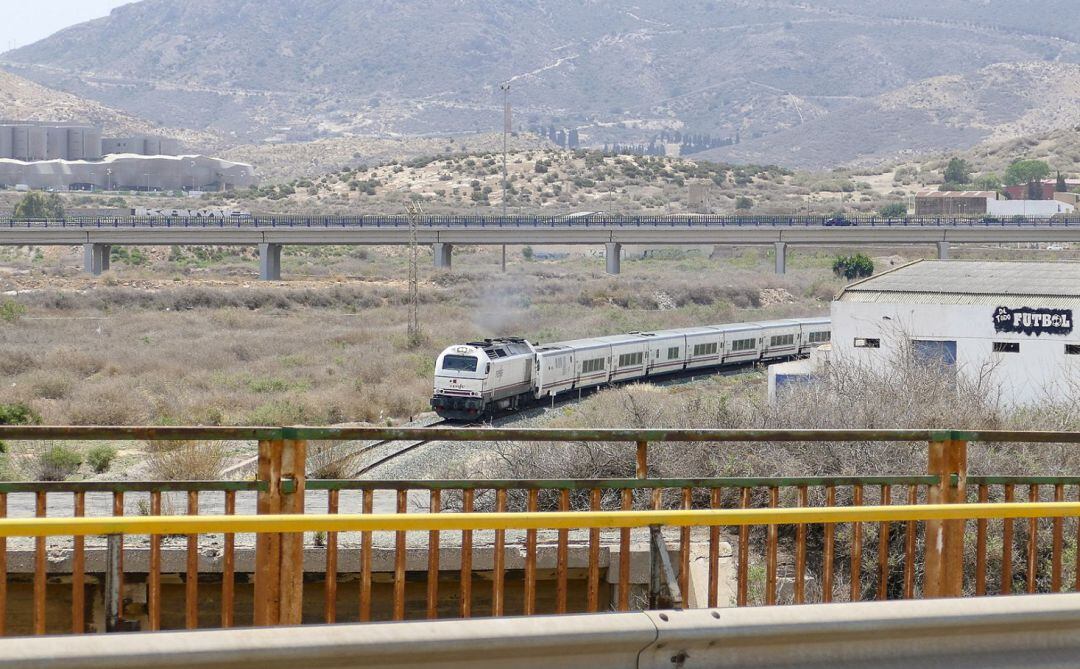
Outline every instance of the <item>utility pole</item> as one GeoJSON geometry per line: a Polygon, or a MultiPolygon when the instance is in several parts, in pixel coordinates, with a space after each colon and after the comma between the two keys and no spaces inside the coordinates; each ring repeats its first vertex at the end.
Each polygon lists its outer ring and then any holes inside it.
{"type": "MultiPolygon", "coordinates": [[[[499,86],[503,93],[504,110],[503,139],[502,172],[502,213],[504,221],[507,215],[509,194],[508,185],[508,168],[507,163],[508,141],[508,137],[512,129],[511,109],[509,100],[510,82],[508,81],[499,86]]],[[[506,245],[502,244],[502,249],[501,268],[504,273],[506,270],[506,245]]]]}
{"type": "Polygon", "coordinates": [[[510,84],[508,81],[500,85],[500,89],[503,93],[504,110],[503,137],[502,170],[503,181],[502,186],[503,190],[502,197],[502,213],[505,218],[508,207],[508,169],[507,165],[508,137],[512,128],[511,109],[509,100],[510,84]]]}
{"type": "Polygon", "coordinates": [[[409,303],[409,317],[407,334],[408,346],[415,349],[420,343],[422,338],[418,320],[418,256],[417,233],[419,218],[422,213],[422,208],[418,200],[410,200],[405,203],[409,222],[409,271],[408,275],[409,303]]]}

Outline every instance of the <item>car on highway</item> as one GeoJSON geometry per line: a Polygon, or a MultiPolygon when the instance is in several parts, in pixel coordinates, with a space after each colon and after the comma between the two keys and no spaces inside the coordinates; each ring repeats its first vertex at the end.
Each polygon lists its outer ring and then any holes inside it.
{"type": "Polygon", "coordinates": [[[825,220],[824,225],[828,227],[837,226],[852,226],[856,225],[856,222],[843,216],[834,216],[825,220]]]}

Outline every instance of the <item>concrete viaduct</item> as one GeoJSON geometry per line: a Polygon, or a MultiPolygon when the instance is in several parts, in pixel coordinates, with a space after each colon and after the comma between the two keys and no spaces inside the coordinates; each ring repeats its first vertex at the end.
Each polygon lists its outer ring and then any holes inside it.
{"type": "MultiPolygon", "coordinates": [[[[935,220],[860,221],[850,225],[829,225],[822,220],[768,219],[738,219],[733,223],[718,217],[606,217],[602,220],[540,219],[533,217],[436,217],[419,224],[417,242],[432,247],[436,267],[450,268],[455,245],[604,245],[608,273],[619,274],[622,245],[771,245],[775,248],[776,273],[785,273],[788,246],[917,245],[936,245],[939,258],[947,259],[951,243],[985,243],[1080,242],[1080,221],[1010,220],[994,224],[965,219],[947,221],[935,220]]],[[[160,220],[134,219],[83,221],[0,221],[0,245],[83,245],[86,271],[96,275],[108,269],[112,245],[246,245],[259,247],[261,280],[278,280],[281,275],[281,248],[286,245],[408,245],[411,234],[405,217],[216,220],[160,220]]]]}

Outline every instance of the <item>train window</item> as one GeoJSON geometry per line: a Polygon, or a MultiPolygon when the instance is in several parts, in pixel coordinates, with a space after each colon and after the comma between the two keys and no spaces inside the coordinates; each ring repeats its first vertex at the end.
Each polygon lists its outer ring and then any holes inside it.
{"type": "Polygon", "coordinates": [[[859,348],[880,348],[880,339],[876,338],[854,338],[854,347],[859,348]]]}
{"type": "Polygon", "coordinates": [[[714,342],[713,343],[695,344],[693,351],[693,356],[714,355],[718,352],[718,344],[714,342]]]}
{"type": "Polygon", "coordinates": [[[993,342],[993,352],[1010,353],[1018,353],[1020,350],[1020,346],[1018,342],[993,342]]]}
{"type": "Polygon", "coordinates": [[[730,350],[734,352],[754,350],[756,347],[756,342],[753,338],[749,339],[734,340],[731,345],[730,350]]]}
{"type": "Polygon", "coordinates": [[[623,367],[639,365],[643,362],[644,355],[641,351],[636,353],[620,354],[618,362],[618,366],[623,367]]]}
{"type": "Polygon", "coordinates": [[[794,337],[793,333],[788,335],[782,335],[772,336],[770,339],[770,346],[774,347],[794,345],[794,337]]]}
{"type": "Polygon", "coordinates": [[[824,343],[830,341],[830,331],[821,331],[817,332],[809,332],[809,343],[824,343]]]}
{"type": "Polygon", "coordinates": [[[670,347],[667,351],[667,359],[669,360],[678,359],[680,351],[680,347],[670,347]]]}
{"type": "Polygon", "coordinates": [[[445,371],[466,371],[473,372],[477,370],[478,360],[475,356],[451,355],[447,355],[443,357],[442,368],[445,371]]]}
{"type": "Polygon", "coordinates": [[[605,370],[605,358],[596,358],[598,359],[585,360],[582,364],[582,373],[587,373],[605,370]]]}

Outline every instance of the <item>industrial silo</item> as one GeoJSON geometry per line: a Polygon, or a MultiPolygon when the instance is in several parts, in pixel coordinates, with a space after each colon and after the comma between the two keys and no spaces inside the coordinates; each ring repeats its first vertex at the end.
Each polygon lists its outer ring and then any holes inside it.
{"type": "Polygon", "coordinates": [[[29,159],[29,127],[25,125],[16,125],[12,127],[12,157],[18,160],[25,161],[29,159]]]}
{"type": "Polygon", "coordinates": [[[57,159],[65,159],[68,155],[68,147],[67,128],[59,126],[51,126],[46,128],[46,159],[50,160],[57,159]]]}
{"type": "Polygon", "coordinates": [[[13,151],[12,140],[13,138],[11,125],[0,125],[0,159],[9,158],[13,158],[13,151]]]}
{"type": "Polygon", "coordinates": [[[88,127],[84,130],[83,141],[83,152],[85,160],[99,160],[102,156],[102,146],[101,129],[94,127],[88,127]]]}
{"type": "Polygon", "coordinates": [[[143,155],[153,156],[162,155],[161,150],[161,142],[159,138],[155,137],[146,137],[144,140],[144,148],[143,155]]]}
{"type": "Polygon", "coordinates": [[[46,155],[46,129],[41,126],[27,126],[28,142],[27,144],[28,148],[28,160],[33,161],[44,160],[46,155]]]}
{"type": "Polygon", "coordinates": [[[70,160],[80,160],[84,159],[84,151],[83,146],[85,129],[81,127],[67,127],[67,158],[70,160]]]}

